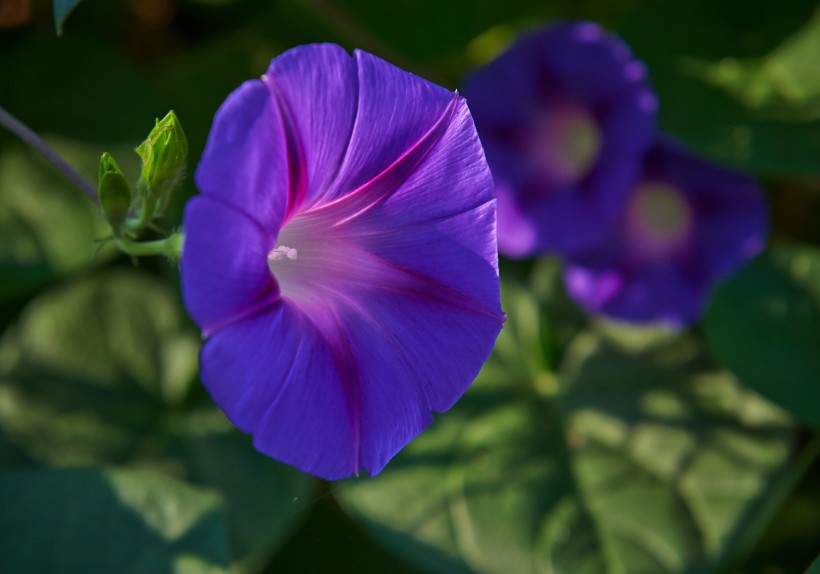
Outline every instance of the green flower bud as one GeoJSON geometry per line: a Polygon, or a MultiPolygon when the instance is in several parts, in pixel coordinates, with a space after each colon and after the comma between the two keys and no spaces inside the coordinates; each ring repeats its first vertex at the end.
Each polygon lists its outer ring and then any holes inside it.
{"type": "Polygon", "coordinates": [[[138,146],[135,150],[142,160],[143,164],[141,178],[143,184],[139,188],[147,187],[146,193],[159,202],[157,211],[161,211],[167,200],[168,196],[184,174],[186,157],[188,152],[188,143],[178,119],[174,112],[170,111],[162,120],[157,120],[154,128],[144,142],[138,146]]]}
{"type": "Polygon", "coordinates": [[[131,188],[113,157],[108,153],[104,153],[100,158],[98,185],[98,195],[104,216],[116,236],[120,236],[131,206],[131,188]]]}

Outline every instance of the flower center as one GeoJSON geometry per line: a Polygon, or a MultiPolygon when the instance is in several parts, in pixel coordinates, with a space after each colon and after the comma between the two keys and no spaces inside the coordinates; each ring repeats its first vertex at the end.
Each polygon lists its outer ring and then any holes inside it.
{"type": "Polygon", "coordinates": [[[270,269],[273,273],[275,268],[272,266],[275,262],[285,260],[283,259],[294,260],[298,259],[298,253],[296,249],[281,245],[271,250],[267,256],[267,260],[270,269]]]}
{"type": "Polygon", "coordinates": [[[317,265],[327,267],[329,263],[325,260],[326,252],[322,234],[313,229],[305,230],[297,217],[286,225],[281,231],[277,240],[276,246],[267,253],[267,264],[269,269],[279,286],[282,295],[293,299],[305,294],[304,284],[316,278],[317,265]]]}
{"type": "Polygon", "coordinates": [[[334,227],[327,217],[315,216],[307,213],[298,215],[286,224],[279,234],[276,246],[267,253],[268,268],[278,283],[280,295],[306,308],[326,304],[340,293],[345,294],[345,287],[352,283],[368,281],[367,256],[358,245],[347,236],[342,227],[334,227]]]}
{"type": "Polygon", "coordinates": [[[691,209],[687,201],[679,189],[666,183],[648,182],[640,185],[635,193],[630,207],[629,216],[632,225],[642,241],[653,250],[666,252],[677,247],[688,234],[691,227],[692,217],[691,209]]]}
{"type": "Polygon", "coordinates": [[[537,119],[533,136],[528,144],[530,158],[539,168],[542,174],[559,185],[563,185],[575,182],[587,174],[598,158],[602,144],[601,132],[593,116],[586,110],[574,104],[550,106],[549,112],[543,114],[537,119]]]}

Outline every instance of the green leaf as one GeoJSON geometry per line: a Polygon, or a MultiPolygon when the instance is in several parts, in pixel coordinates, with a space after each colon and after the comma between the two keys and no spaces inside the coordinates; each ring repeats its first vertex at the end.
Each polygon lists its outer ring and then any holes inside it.
{"type": "Polygon", "coordinates": [[[820,250],[807,246],[780,246],[766,252],[719,287],[712,296],[706,315],[706,333],[712,349],[718,359],[748,385],[808,423],[820,427],[820,403],[815,399],[820,378],[820,257],[820,250]]]}
{"type": "Polygon", "coordinates": [[[82,0],[53,0],[53,6],[55,27],[57,35],[62,35],[64,23],[68,16],[80,2],[82,0]]]}
{"type": "Polygon", "coordinates": [[[728,560],[761,510],[768,488],[780,475],[792,447],[792,424],[784,413],[741,386],[730,374],[713,369],[695,338],[656,330],[630,330],[608,325],[581,334],[569,345],[557,374],[546,370],[539,361],[523,361],[520,354],[532,352],[539,328],[532,317],[554,316],[553,309],[543,309],[544,301],[507,283],[503,288],[504,308],[509,318],[492,358],[466,397],[402,452],[378,477],[353,480],[339,486],[339,499],[386,546],[421,568],[439,572],[670,573],[715,572],[728,560]]]}
{"type": "Polygon", "coordinates": [[[816,65],[817,55],[820,51],[820,11],[809,22],[770,53],[762,58],[748,60],[729,58],[714,63],[702,62],[693,70],[705,80],[725,90],[750,108],[768,110],[775,115],[802,121],[820,118],[820,72],[816,65]]]}
{"type": "MultiPolygon", "coordinates": [[[[739,11],[733,4],[695,0],[684,4],[642,2],[637,4],[618,28],[637,56],[645,62],[661,103],[660,124],[662,128],[709,157],[760,173],[779,176],[791,174],[814,175],[820,172],[820,119],[805,112],[816,104],[797,105],[793,98],[788,103],[779,97],[769,105],[757,107],[748,105],[750,96],[738,97],[739,93],[716,86],[714,79],[704,79],[703,62],[714,62],[736,76],[735,82],[746,94],[760,91],[760,82],[746,85],[746,72],[768,55],[791,58],[788,39],[816,13],[816,1],[798,0],[785,6],[762,3],[749,4],[739,11]]],[[[806,76],[807,69],[789,65],[790,82],[813,83],[816,73],[806,76]]],[[[766,92],[773,94],[783,90],[766,87],[766,92]]]]}
{"type": "Polygon", "coordinates": [[[226,571],[228,560],[221,504],[218,496],[211,492],[194,488],[157,473],[127,470],[67,469],[0,473],[0,569],[7,574],[27,574],[35,572],[58,574],[83,573],[167,573],[214,574],[226,571]]]}
{"type": "Polygon", "coordinates": [[[232,561],[231,570],[234,574],[262,571],[270,557],[282,544],[310,508],[318,482],[313,478],[263,455],[254,449],[249,438],[233,430],[228,432],[183,433],[178,448],[174,451],[186,465],[188,478],[193,482],[218,489],[225,499],[232,561]]]}
{"type": "Polygon", "coordinates": [[[156,434],[155,426],[162,413],[185,398],[196,372],[198,345],[197,336],[183,325],[177,302],[163,284],[145,274],[134,271],[118,271],[83,280],[46,293],[32,302],[0,341],[0,425],[9,440],[23,447],[33,459],[49,464],[93,464],[101,461],[118,462],[126,456],[131,458],[150,457],[156,447],[148,437],[156,434]]]}
{"type": "MultiPolygon", "coordinates": [[[[0,155],[0,263],[0,301],[19,296],[27,291],[40,286],[54,277],[70,273],[106,260],[115,252],[110,248],[101,249],[97,240],[110,234],[98,208],[29,150],[19,145],[3,146],[0,155]]],[[[76,143],[61,141],[52,141],[58,152],[83,171],[96,174],[99,154],[76,143]]]]}
{"type": "Polygon", "coordinates": [[[818,556],[814,561],[806,572],[805,574],[820,574],[820,555],[818,555],[818,556]]]}
{"type": "Polygon", "coordinates": [[[159,468],[195,484],[217,489],[225,499],[233,568],[238,572],[255,572],[280,544],[303,515],[317,481],[257,452],[212,403],[188,405],[197,366],[198,337],[186,326],[177,301],[165,285],[145,273],[131,270],[104,273],[46,293],[31,302],[0,342],[0,454],[18,466],[27,460],[42,465],[141,464],[159,468]]]}

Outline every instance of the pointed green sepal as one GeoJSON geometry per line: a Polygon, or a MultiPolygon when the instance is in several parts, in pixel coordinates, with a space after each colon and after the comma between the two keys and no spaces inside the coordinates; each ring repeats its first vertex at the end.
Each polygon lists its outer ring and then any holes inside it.
{"type": "Polygon", "coordinates": [[[104,216],[116,236],[120,236],[131,206],[131,188],[113,157],[109,153],[105,153],[100,157],[98,187],[98,195],[104,216]]]}
{"type": "Polygon", "coordinates": [[[169,194],[184,175],[185,163],[188,151],[188,142],[178,119],[174,112],[170,111],[162,120],[157,120],[154,128],[144,142],[138,146],[135,150],[142,160],[143,165],[141,175],[141,179],[145,188],[145,193],[158,203],[158,213],[166,203],[169,194]]]}

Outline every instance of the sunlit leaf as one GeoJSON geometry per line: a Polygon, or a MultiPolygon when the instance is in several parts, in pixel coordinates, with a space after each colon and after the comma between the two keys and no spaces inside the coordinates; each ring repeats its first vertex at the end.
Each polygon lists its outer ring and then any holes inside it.
{"type": "MultiPolygon", "coordinates": [[[[744,100],[703,78],[694,62],[712,62],[729,69],[735,66],[736,82],[745,92],[754,93],[760,90],[760,82],[747,84],[745,75],[751,64],[773,54],[793,60],[789,38],[812,18],[817,6],[813,0],[796,0],[787,4],[749,3],[741,11],[732,3],[695,0],[685,3],[642,2],[630,11],[618,28],[639,58],[646,62],[648,72],[659,96],[661,127],[710,157],[761,173],[776,175],[820,173],[820,118],[806,113],[806,108],[787,107],[782,98],[777,106],[749,107],[744,100]]],[[[803,77],[804,69],[788,63],[790,78],[815,84],[816,73],[803,77]]],[[[799,57],[812,59],[809,50],[799,57]]],[[[768,85],[764,91],[774,94],[768,85]]]]}
{"type": "Polygon", "coordinates": [[[718,288],[712,298],[706,316],[706,332],[712,348],[718,359],[747,384],[807,422],[820,427],[820,401],[815,400],[820,382],[820,250],[807,246],[782,246],[765,253],[718,288]]]}
{"type": "Polygon", "coordinates": [[[750,108],[769,109],[773,114],[800,120],[817,119],[820,115],[820,71],[817,66],[817,57],[820,52],[820,11],[813,19],[765,57],[751,60],[741,60],[729,58],[713,63],[700,63],[694,66],[693,71],[705,79],[736,97],[750,108]]]}
{"type": "Polygon", "coordinates": [[[34,300],[25,310],[16,324],[8,330],[0,343],[0,425],[9,440],[23,446],[34,459],[51,464],[91,464],[102,461],[112,462],[149,455],[155,447],[148,439],[158,418],[169,406],[180,402],[185,396],[196,372],[198,344],[195,334],[184,328],[178,304],[164,285],[145,274],[134,271],[122,271],[91,278],[49,292],[34,300]]]}
{"type": "Polygon", "coordinates": [[[61,470],[20,471],[0,473],[0,568],[6,574],[27,574],[38,572],[57,574],[117,573],[154,574],[159,572],[201,574],[225,573],[228,560],[221,504],[217,494],[189,486],[160,474],[141,471],[83,469],[61,470]]]}
{"type": "Polygon", "coordinates": [[[792,426],[787,415],[740,385],[730,374],[713,369],[696,338],[654,330],[628,330],[611,326],[582,334],[568,347],[557,374],[520,357],[532,351],[533,334],[540,331],[537,318],[551,315],[531,294],[504,285],[504,307],[509,317],[495,353],[468,395],[398,456],[379,477],[351,481],[339,487],[340,500],[379,540],[417,566],[437,572],[672,573],[718,571],[753,521],[772,482],[778,478],[791,449],[792,426]]]}
{"type": "Polygon", "coordinates": [[[81,0],[53,0],[53,5],[55,28],[58,35],[62,34],[65,21],[70,13],[74,10],[81,0]]]}
{"type": "Polygon", "coordinates": [[[0,455],[51,465],[138,463],[160,468],[199,485],[217,489],[225,499],[231,555],[237,573],[257,570],[303,515],[316,481],[257,452],[211,403],[184,408],[197,369],[198,338],[184,323],[179,303],[164,284],[139,271],[108,272],[49,292],[32,301],[0,343],[0,455]]]}

